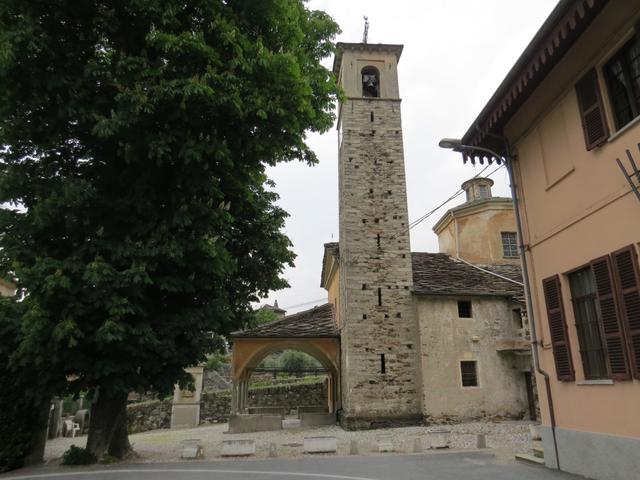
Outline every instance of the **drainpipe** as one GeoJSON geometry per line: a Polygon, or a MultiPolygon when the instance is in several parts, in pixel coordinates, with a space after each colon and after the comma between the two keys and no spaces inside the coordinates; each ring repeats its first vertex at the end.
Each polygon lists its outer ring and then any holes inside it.
{"type": "Polygon", "coordinates": [[[528,269],[526,257],[526,251],[523,240],[524,239],[517,192],[517,188],[512,164],[513,160],[510,150],[508,142],[505,142],[507,151],[505,161],[505,165],[509,176],[511,193],[514,205],[517,230],[519,238],[519,248],[524,282],[526,302],[531,334],[532,352],[535,370],[544,377],[545,387],[549,409],[550,419],[557,469],[560,470],[560,465],[556,434],[556,425],[554,407],[550,384],[550,375],[540,366],[538,352],[538,347],[540,343],[537,338],[536,325],[531,290],[529,282],[528,269]]]}

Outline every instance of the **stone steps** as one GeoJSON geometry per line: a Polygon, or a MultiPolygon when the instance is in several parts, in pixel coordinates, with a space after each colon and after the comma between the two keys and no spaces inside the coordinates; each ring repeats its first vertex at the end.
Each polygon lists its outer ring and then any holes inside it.
{"type": "Polygon", "coordinates": [[[545,463],[544,459],[534,455],[530,454],[516,454],[515,459],[522,462],[527,463],[539,465],[545,465],[545,463]]]}
{"type": "Polygon", "coordinates": [[[542,447],[536,446],[537,447],[533,447],[533,455],[539,458],[544,459],[544,451],[542,447]]]}

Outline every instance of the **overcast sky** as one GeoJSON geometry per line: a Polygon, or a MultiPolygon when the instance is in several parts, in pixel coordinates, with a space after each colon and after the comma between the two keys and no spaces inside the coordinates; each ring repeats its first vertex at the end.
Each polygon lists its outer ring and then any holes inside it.
{"type": "MultiPolygon", "coordinates": [[[[459,155],[439,148],[437,144],[441,137],[461,137],[478,114],[556,4],[558,0],[399,0],[391,1],[369,0],[310,0],[307,8],[323,10],[333,17],[343,31],[336,41],[358,42],[362,40],[364,14],[369,18],[369,43],[404,44],[404,50],[398,66],[410,221],[415,220],[453,194],[463,182],[482,168],[463,164],[459,155]]],[[[285,231],[291,240],[297,256],[295,268],[286,270],[285,276],[292,288],[272,293],[264,302],[271,303],[276,299],[290,313],[327,302],[326,291],[319,286],[324,242],[338,241],[338,175],[337,134],[334,128],[322,135],[309,135],[308,142],[319,157],[320,163],[312,168],[300,163],[284,164],[269,170],[269,175],[275,182],[281,205],[290,214],[285,231]]],[[[451,207],[462,202],[461,196],[411,230],[411,251],[438,251],[437,238],[432,230],[433,224],[451,207]]],[[[504,167],[494,175],[494,195],[508,196],[508,184],[504,167]]],[[[334,59],[326,59],[329,67],[334,59]]]]}

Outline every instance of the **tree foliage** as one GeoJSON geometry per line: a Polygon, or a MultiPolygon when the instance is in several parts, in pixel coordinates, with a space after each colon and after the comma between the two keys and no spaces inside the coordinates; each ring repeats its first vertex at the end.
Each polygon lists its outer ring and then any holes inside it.
{"type": "Polygon", "coordinates": [[[337,88],[331,74],[319,61],[331,53],[337,26],[325,13],[307,10],[301,0],[207,0],[45,1],[0,0],[0,146],[0,200],[16,208],[0,210],[0,273],[14,278],[24,299],[19,350],[37,363],[45,362],[74,377],[70,391],[100,388],[99,399],[118,398],[130,390],[168,392],[183,375],[183,367],[201,361],[212,347],[210,331],[223,335],[245,323],[253,300],[287,284],[279,275],[294,259],[288,238],[281,233],[286,213],[275,204],[277,197],[265,174],[266,166],[297,159],[313,164],[318,160],[305,143],[305,131],[323,131],[331,127],[337,88]]]}
{"type": "Polygon", "coordinates": [[[270,308],[260,308],[254,311],[253,311],[247,326],[249,328],[253,328],[257,326],[264,325],[272,322],[278,319],[278,315],[270,308]]]}

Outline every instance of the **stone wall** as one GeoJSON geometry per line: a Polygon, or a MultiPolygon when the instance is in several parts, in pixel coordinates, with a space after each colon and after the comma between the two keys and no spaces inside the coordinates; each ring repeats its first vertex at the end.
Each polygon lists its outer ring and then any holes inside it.
{"type": "Polygon", "coordinates": [[[231,392],[227,390],[225,391],[204,391],[201,397],[200,420],[200,424],[203,425],[227,422],[231,411],[231,392]]]}
{"type": "Polygon", "coordinates": [[[128,405],[127,410],[128,432],[132,434],[156,429],[169,428],[171,416],[171,400],[151,400],[149,401],[128,405]]]}
{"type": "MultiPolygon", "coordinates": [[[[249,389],[249,406],[284,406],[288,412],[297,406],[326,405],[327,401],[327,391],[326,382],[319,382],[314,384],[285,385],[263,388],[249,389]]],[[[171,400],[152,400],[127,406],[128,420],[128,430],[129,434],[170,427],[171,413],[171,400]]],[[[203,392],[201,397],[200,424],[203,425],[227,422],[231,411],[231,392],[227,390],[203,392]]]]}
{"type": "Polygon", "coordinates": [[[249,398],[248,403],[249,407],[267,407],[278,406],[284,407],[287,412],[299,406],[322,405],[327,405],[327,389],[326,382],[318,382],[320,383],[293,385],[287,385],[249,389],[249,398]]]}
{"type": "Polygon", "coordinates": [[[443,423],[484,418],[522,418],[527,415],[528,407],[524,372],[531,372],[531,358],[526,351],[498,351],[502,341],[519,338],[520,332],[513,319],[512,303],[500,297],[458,297],[421,295],[416,298],[420,329],[423,382],[425,386],[423,399],[424,415],[429,423],[443,423]],[[462,387],[460,361],[476,361],[478,386],[462,387]],[[458,299],[472,301],[472,318],[458,318],[458,299]]]}

